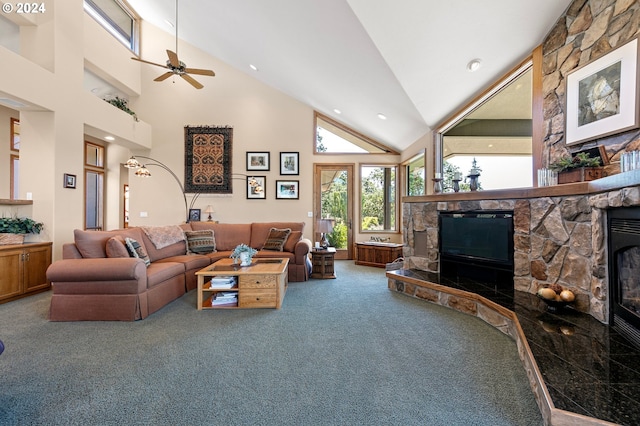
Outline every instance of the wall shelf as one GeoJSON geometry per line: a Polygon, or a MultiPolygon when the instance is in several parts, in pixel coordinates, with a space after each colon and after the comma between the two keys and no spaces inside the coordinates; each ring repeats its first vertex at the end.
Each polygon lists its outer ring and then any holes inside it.
{"type": "Polygon", "coordinates": [[[31,205],[33,204],[33,200],[22,200],[4,199],[0,199],[0,205],[31,205]]]}

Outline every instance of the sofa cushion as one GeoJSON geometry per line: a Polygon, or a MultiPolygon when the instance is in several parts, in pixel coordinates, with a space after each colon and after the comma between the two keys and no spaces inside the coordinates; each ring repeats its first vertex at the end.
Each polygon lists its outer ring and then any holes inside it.
{"type": "Polygon", "coordinates": [[[106,253],[107,257],[112,258],[125,258],[130,257],[130,255],[125,244],[125,241],[123,237],[119,235],[112,237],[107,240],[106,247],[106,253]]]}
{"type": "Polygon", "coordinates": [[[216,244],[213,230],[201,230],[197,231],[185,231],[184,234],[186,236],[187,246],[187,254],[207,254],[216,251],[216,244]]]}
{"type": "Polygon", "coordinates": [[[139,258],[143,260],[148,267],[151,263],[149,257],[144,248],[138,241],[132,238],[125,238],[125,243],[131,257],[139,258]]]}
{"type": "Polygon", "coordinates": [[[270,232],[271,228],[283,229],[288,227],[292,231],[299,231],[303,232],[305,224],[304,222],[265,222],[261,223],[257,222],[251,224],[250,242],[250,246],[257,249],[262,249],[267,237],[270,232]]]}
{"type": "Polygon", "coordinates": [[[109,238],[120,234],[124,238],[129,237],[141,241],[143,233],[138,227],[124,229],[111,231],[87,231],[78,229],[74,230],[74,241],[79,251],[83,258],[106,258],[106,244],[109,238]]]}
{"type": "MultiPolygon", "coordinates": [[[[238,245],[243,243],[249,245],[249,243],[252,239],[252,228],[251,224],[231,224],[227,223],[223,224],[219,224],[214,222],[191,222],[191,226],[194,231],[206,229],[213,229],[215,236],[216,250],[224,250],[222,251],[232,250],[238,245]]],[[[260,244],[262,244],[268,232],[266,231],[260,244]]],[[[258,248],[253,246],[251,247],[258,248]]]]}
{"type": "Polygon", "coordinates": [[[289,235],[283,247],[283,251],[292,252],[295,250],[295,247],[298,242],[302,239],[302,235],[303,235],[302,231],[292,231],[289,235]]]}
{"type": "Polygon", "coordinates": [[[184,276],[185,265],[180,263],[168,262],[155,262],[148,267],[147,272],[147,288],[152,288],[160,284],[179,276],[184,276]]]}
{"type": "Polygon", "coordinates": [[[271,228],[269,233],[262,247],[263,250],[283,251],[283,247],[285,243],[291,232],[291,229],[287,228],[283,229],[271,228]]]}

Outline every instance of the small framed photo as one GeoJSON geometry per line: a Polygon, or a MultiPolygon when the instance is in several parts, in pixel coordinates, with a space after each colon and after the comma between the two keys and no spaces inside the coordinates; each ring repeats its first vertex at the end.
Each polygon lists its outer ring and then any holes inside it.
{"type": "Polygon", "coordinates": [[[76,175],[70,174],[66,174],[65,172],[64,177],[63,188],[68,188],[75,189],[76,187],[76,175]]]}
{"type": "Polygon", "coordinates": [[[280,152],[280,175],[299,175],[299,152],[280,152]]]}
{"type": "Polygon", "coordinates": [[[299,180],[290,180],[286,181],[282,180],[278,180],[276,183],[276,199],[299,199],[299,180]]]}
{"type": "Polygon", "coordinates": [[[270,152],[246,152],[246,171],[270,171],[270,152]]]}
{"type": "Polygon", "coordinates": [[[189,221],[200,221],[201,219],[201,209],[195,209],[191,208],[193,209],[189,209],[189,221]]]}
{"type": "Polygon", "coordinates": [[[266,193],[265,189],[266,185],[266,176],[251,176],[247,178],[247,192],[246,199],[266,199],[266,193]]]}

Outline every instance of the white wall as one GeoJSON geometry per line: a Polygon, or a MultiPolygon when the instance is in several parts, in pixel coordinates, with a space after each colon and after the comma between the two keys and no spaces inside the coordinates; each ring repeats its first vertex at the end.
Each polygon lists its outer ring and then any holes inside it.
{"type": "MultiPolygon", "coordinates": [[[[248,70],[237,70],[180,41],[179,58],[191,67],[215,69],[216,77],[195,76],[205,87],[198,91],[180,78],[157,82],[152,81],[165,69],[132,61],[130,52],[83,12],[81,0],[69,0],[51,5],[39,24],[21,28],[21,53],[16,53],[0,45],[0,60],[3,64],[0,92],[31,104],[31,108],[20,112],[23,147],[21,154],[21,199],[30,191],[34,198],[32,218],[45,223],[45,232],[40,238],[54,241],[54,259],[60,258],[62,243],[73,241],[73,229],[83,227],[84,189],[84,139],[110,132],[118,138],[112,143],[104,142],[107,149],[107,163],[105,227],[110,230],[121,226],[123,182],[129,182],[131,193],[130,225],[162,225],[184,222],[184,206],[179,188],[169,173],[157,168],[151,169],[153,177],[143,181],[121,166],[132,153],[156,158],[170,167],[182,181],[184,174],[184,125],[233,126],[233,162],[233,173],[246,174],[246,151],[268,151],[271,155],[271,171],[258,174],[267,176],[266,200],[246,200],[245,178],[233,181],[233,195],[203,195],[193,207],[204,210],[209,203],[215,207],[214,220],[235,223],[254,221],[306,221],[305,237],[312,238],[312,219],[306,213],[313,211],[313,163],[352,163],[356,172],[357,183],[360,163],[398,163],[399,156],[377,155],[314,155],[313,108],[255,80],[248,70]],[[121,111],[106,109],[109,105],[96,102],[84,88],[83,73],[87,68],[130,96],[130,106],[143,122],[136,123],[128,117],[115,116],[121,111]],[[279,154],[282,150],[300,152],[300,176],[279,176],[279,154]],[[300,180],[300,198],[296,200],[275,200],[275,182],[280,179],[300,180]],[[62,188],[63,173],[76,174],[77,189],[62,188]]],[[[166,62],[166,49],[175,46],[173,36],[143,22],[141,48],[143,59],[159,63],[166,62]]],[[[8,172],[0,176],[0,197],[8,198],[8,172]]],[[[8,137],[6,112],[0,111],[0,131],[8,137]]],[[[0,161],[8,165],[7,142],[0,151],[0,161]]],[[[401,240],[400,234],[390,234],[396,242],[401,240]]],[[[370,238],[356,234],[356,240],[370,238]]],[[[357,202],[355,216],[360,216],[357,202]]]]}

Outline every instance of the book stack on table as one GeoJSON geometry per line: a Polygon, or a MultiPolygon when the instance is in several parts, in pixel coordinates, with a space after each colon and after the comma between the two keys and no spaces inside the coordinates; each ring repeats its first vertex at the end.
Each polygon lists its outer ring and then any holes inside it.
{"type": "MultiPolygon", "coordinates": [[[[238,292],[237,291],[221,291],[214,294],[212,298],[212,306],[237,306],[238,302],[238,292]]],[[[237,287],[237,276],[217,276],[212,278],[209,285],[211,289],[229,290],[237,287]]]]}

